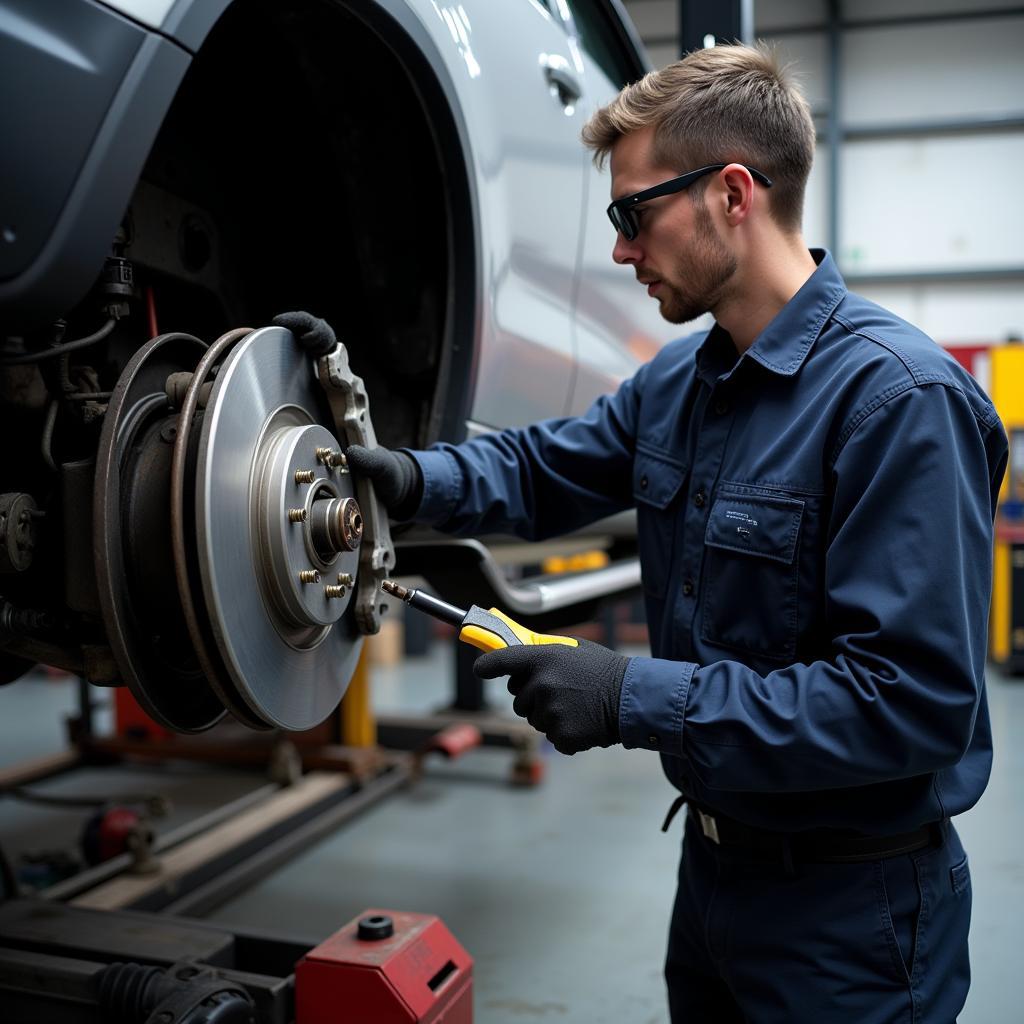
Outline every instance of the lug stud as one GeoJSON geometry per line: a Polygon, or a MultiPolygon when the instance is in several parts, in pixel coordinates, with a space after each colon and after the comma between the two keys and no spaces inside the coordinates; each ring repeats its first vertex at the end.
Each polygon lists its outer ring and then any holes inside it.
{"type": "Polygon", "coordinates": [[[337,577],[337,584],[344,586],[351,586],[353,583],[353,576],[349,573],[339,573],[337,577]]]}
{"type": "Polygon", "coordinates": [[[306,508],[293,508],[288,510],[287,516],[289,521],[292,523],[300,523],[305,522],[308,516],[308,512],[306,508]]]}
{"type": "Polygon", "coordinates": [[[327,447],[316,447],[315,451],[316,459],[328,468],[340,468],[344,471],[347,471],[347,461],[343,452],[327,447]]]}
{"type": "Polygon", "coordinates": [[[303,570],[299,572],[299,580],[304,584],[313,584],[321,582],[321,577],[319,571],[311,569],[309,570],[303,570]]]}
{"type": "Polygon", "coordinates": [[[308,469],[295,470],[294,479],[297,484],[306,484],[313,483],[316,475],[314,470],[308,469]]]}
{"type": "Polygon", "coordinates": [[[324,589],[325,597],[329,599],[338,598],[343,598],[346,594],[347,590],[345,586],[325,585],[324,589]]]}

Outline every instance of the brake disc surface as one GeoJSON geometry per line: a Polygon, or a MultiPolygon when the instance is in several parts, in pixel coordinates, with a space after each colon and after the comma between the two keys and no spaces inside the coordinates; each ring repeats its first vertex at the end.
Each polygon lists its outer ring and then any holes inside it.
{"type": "Polygon", "coordinates": [[[217,647],[238,694],[256,717],[270,725],[292,730],[305,730],[324,720],[338,704],[353,673],[362,643],[350,606],[357,572],[360,522],[350,475],[336,463],[341,444],[323,423],[331,421],[312,360],[283,328],[269,327],[249,334],[226,359],[213,387],[202,422],[196,484],[196,535],[204,598],[217,647]]]}

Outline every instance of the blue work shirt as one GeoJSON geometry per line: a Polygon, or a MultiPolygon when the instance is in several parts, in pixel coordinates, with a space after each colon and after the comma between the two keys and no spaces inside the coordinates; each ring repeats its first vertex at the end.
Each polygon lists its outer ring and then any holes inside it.
{"type": "Polygon", "coordinates": [[[960,813],[978,801],[991,766],[991,733],[984,685],[994,514],[1008,446],[994,408],[974,379],[928,337],[893,314],[848,291],[830,255],[812,250],[818,268],[742,356],[721,327],[671,343],[613,394],[599,398],[586,413],[414,453],[423,471],[424,496],[416,518],[458,535],[511,532],[528,539],[547,539],[635,505],[652,656],[631,658],[620,691],[620,731],[623,745],[659,751],[668,778],[697,804],[752,825],[781,830],[832,827],[893,834],[960,813]]]}

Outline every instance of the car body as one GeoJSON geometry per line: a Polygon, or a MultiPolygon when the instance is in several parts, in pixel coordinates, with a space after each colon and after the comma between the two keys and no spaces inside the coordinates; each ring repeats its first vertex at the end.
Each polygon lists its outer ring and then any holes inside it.
{"type": "MultiPolygon", "coordinates": [[[[285,5],[266,0],[69,0],[56,4],[0,0],[0,58],[7,101],[0,116],[0,335],[7,353],[36,352],[59,339],[86,336],[109,314],[117,320],[111,334],[74,361],[77,388],[109,396],[134,352],[159,332],[181,331],[208,341],[234,326],[261,326],[286,309],[309,308],[333,324],[366,388],[379,443],[415,447],[579,411],[636,369],[672,334],[627,268],[611,263],[614,233],[604,214],[610,183],[578,140],[586,116],[647,69],[642,50],[619,0],[299,0],[285,5]]],[[[33,566],[10,571],[3,594],[13,608],[29,607],[62,617],[91,614],[89,532],[76,515],[71,486],[53,487],[65,467],[95,459],[105,400],[69,401],[49,363],[0,368],[0,419],[27,442],[5,460],[0,492],[31,495],[41,511],[33,566]],[[63,577],[63,601],[39,578],[44,568],[63,577]]],[[[69,642],[37,635],[4,642],[12,665],[44,659],[69,642]]],[[[593,600],[636,575],[591,583],[576,596],[593,600]]],[[[445,560],[434,553],[420,562],[443,581],[445,560]]]]}

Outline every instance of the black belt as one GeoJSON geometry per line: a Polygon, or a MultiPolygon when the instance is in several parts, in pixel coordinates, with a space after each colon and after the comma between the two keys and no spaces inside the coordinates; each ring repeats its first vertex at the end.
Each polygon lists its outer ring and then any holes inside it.
{"type": "Polygon", "coordinates": [[[830,829],[816,829],[803,832],[779,832],[746,825],[717,813],[703,809],[680,795],[671,807],[662,829],[666,831],[672,819],[684,803],[689,803],[694,818],[706,839],[724,849],[731,848],[737,852],[789,862],[793,861],[823,863],[854,863],[887,858],[917,851],[942,842],[941,823],[928,824],[912,831],[893,835],[873,835],[830,829]]]}

